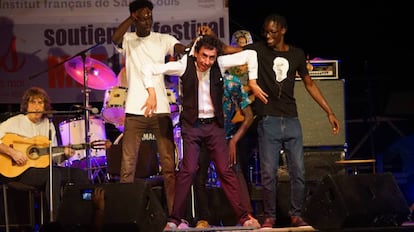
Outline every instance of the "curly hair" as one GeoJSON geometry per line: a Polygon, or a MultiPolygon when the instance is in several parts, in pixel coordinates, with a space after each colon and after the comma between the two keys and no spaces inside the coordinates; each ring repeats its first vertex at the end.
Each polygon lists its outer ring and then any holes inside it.
{"type": "MultiPolygon", "coordinates": [[[[25,92],[23,95],[21,102],[20,109],[20,111],[24,113],[27,112],[28,106],[29,101],[35,98],[39,98],[43,100],[45,109],[43,110],[47,111],[51,110],[51,102],[49,97],[45,90],[39,87],[32,87],[25,91],[25,92]]],[[[46,115],[43,116],[46,117],[46,115]]]]}
{"type": "Polygon", "coordinates": [[[217,37],[208,35],[202,35],[196,42],[195,47],[195,51],[199,52],[202,46],[210,50],[212,49],[216,49],[217,50],[217,54],[218,56],[222,55],[222,43],[217,37]]]}

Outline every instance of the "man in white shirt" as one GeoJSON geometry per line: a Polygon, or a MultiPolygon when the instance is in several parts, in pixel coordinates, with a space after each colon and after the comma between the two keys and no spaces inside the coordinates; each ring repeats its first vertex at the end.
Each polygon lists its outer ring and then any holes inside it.
{"type": "Polygon", "coordinates": [[[149,129],[155,135],[164,182],[168,211],[171,212],[175,189],[175,148],[172,121],[170,115],[170,108],[164,81],[164,76],[160,74],[153,76],[154,82],[154,88],[148,90],[143,80],[142,68],[149,64],[164,64],[166,55],[183,54],[186,47],[179,42],[176,38],[168,34],[163,34],[151,31],[153,22],[153,5],[151,1],[147,0],[134,0],[129,5],[130,16],[121,23],[115,31],[112,37],[113,42],[116,46],[117,50],[122,54],[125,59],[125,68],[128,88],[125,106],[125,114],[124,132],[122,144],[122,155],[120,179],[120,183],[131,183],[134,181],[139,148],[142,139],[142,135],[149,129]],[[152,99],[148,91],[155,91],[157,97],[152,99]],[[127,32],[132,25],[136,28],[136,32],[127,32]]]}

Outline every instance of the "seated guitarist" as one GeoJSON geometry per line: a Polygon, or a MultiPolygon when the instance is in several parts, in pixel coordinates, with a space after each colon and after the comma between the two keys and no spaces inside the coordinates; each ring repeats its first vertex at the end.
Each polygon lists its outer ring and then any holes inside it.
{"type": "MultiPolygon", "coordinates": [[[[0,174],[0,180],[7,183],[11,181],[25,184],[45,189],[48,203],[50,207],[50,194],[49,161],[49,156],[35,157],[42,154],[39,151],[29,155],[28,149],[18,149],[23,143],[16,140],[19,136],[23,139],[38,138],[34,141],[37,143],[40,138],[44,138],[45,144],[44,148],[48,149],[49,145],[49,131],[51,131],[52,143],[53,147],[57,145],[56,131],[53,123],[49,123],[47,116],[43,112],[51,109],[51,104],[50,99],[45,90],[38,87],[31,87],[23,95],[20,108],[22,114],[16,115],[8,119],[0,124],[0,167],[4,170],[0,174]],[[12,170],[22,170],[20,174],[11,173],[7,173],[8,166],[12,170]],[[47,162],[42,164],[43,157],[47,157],[47,162]],[[39,162],[39,166],[36,166],[37,162],[39,162]],[[34,157],[30,156],[34,154],[34,157]]],[[[79,169],[54,166],[53,169],[52,197],[53,206],[51,212],[55,221],[60,201],[61,186],[66,183],[90,184],[86,171],[79,169]]],[[[73,151],[68,148],[64,148],[63,153],[67,159],[73,151]]],[[[47,155],[50,150],[46,150],[47,155]]]]}

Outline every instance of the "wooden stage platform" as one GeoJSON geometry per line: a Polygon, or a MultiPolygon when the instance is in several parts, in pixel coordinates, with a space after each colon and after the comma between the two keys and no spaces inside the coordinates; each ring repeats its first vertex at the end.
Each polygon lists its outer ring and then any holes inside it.
{"type": "Polygon", "coordinates": [[[191,228],[185,229],[181,229],[169,230],[165,232],[176,232],[180,231],[191,232],[247,232],[307,232],[311,231],[330,232],[390,232],[414,232],[414,223],[403,223],[403,225],[394,227],[375,227],[353,228],[348,228],[325,230],[319,230],[312,227],[313,226],[293,227],[276,228],[268,229],[257,229],[246,227],[235,226],[213,227],[205,229],[191,228]]]}

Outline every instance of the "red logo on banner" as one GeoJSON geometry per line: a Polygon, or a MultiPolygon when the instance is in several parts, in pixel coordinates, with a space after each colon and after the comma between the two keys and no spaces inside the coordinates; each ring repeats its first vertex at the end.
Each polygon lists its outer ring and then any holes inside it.
{"type": "Polygon", "coordinates": [[[14,35],[12,39],[8,48],[5,54],[0,57],[0,68],[8,72],[16,72],[23,66],[25,62],[25,61],[24,57],[19,63],[19,58],[17,53],[16,44],[16,38],[14,35]]]}

